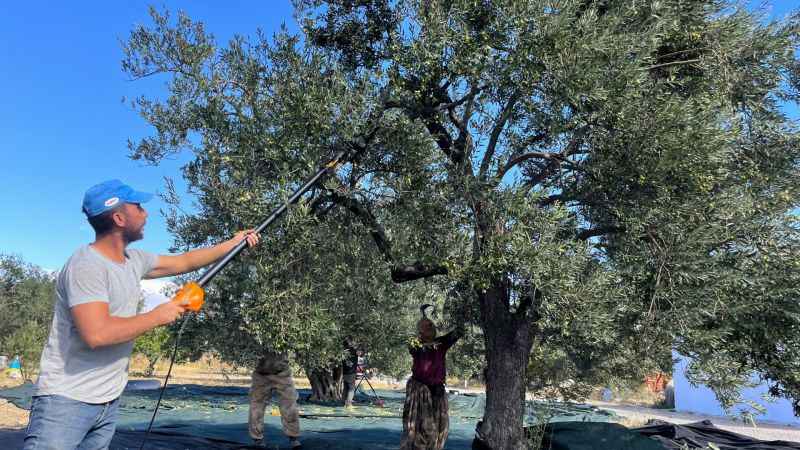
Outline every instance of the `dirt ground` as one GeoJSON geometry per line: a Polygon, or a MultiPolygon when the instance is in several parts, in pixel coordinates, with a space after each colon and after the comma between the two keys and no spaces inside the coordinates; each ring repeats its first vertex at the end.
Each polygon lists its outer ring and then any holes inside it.
{"type": "MultiPolygon", "coordinates": [[[[28,422],[29,411],[18,408],[4,399],[0,399],[0,429],[17,429],[26,427],[28,422]]],[[[8,388],[17,386],[22,384],[22,380],[12,379],[5,377],[5,375],[0,375],[0,388],[8,388]]]]}
{"type": "Polygon", "coordinates": [[[0,428],[23,428],[27,426],[29,414],[27,410],[21,409],[3,399],[0,399],[0,428]]]}

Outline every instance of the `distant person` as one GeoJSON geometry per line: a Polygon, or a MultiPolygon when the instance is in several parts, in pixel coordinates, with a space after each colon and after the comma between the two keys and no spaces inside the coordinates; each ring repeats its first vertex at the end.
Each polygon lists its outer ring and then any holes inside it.
{"type": "Polygon", "coordinates": [[[252,383],[249,396],[250,401],[248,427],[250,436],[256,446],[264,446],[264,417],[266,405],[271,399],[274,391],[278,396],[282,427],[284,434],[289,438],[291,449],[298,449],[302,447],[299,437],[300,436],[299,413],[297,405],[298,395],[294,385],[292,374],[287,355],[270,352],[261,358],[252,374],[252,383]]]}
{"type": "Polygon", "coordinates": [[[356,373],[362,377],[366,377],[367,373],[366,369],[367,363],[367,359],[366,354],[363,349],[358,349],[356,353],[357,356],[356,361],[357,361],[356,368],[356,373]]]}
{"type": "Polygon", "coordinates": [[[342,364],[343,391],[344,407],[347,408],[351,408],[355,392],[356,371],[358,366],[359,357],[358,356],[358,352],[353,342],[352,337],[349,336],[345,338],[344,345],[346,353],[346,357],[342,364]]]}
{"type": "Polygon", "coordinates": [[[446,352],[463,334],[461,327],[441,337],[437,337],[436,326],[432,320],[424,317],[418,322],[418,335],[408,347],[413,359],[412,374],[406,385],[406,394],[403,412],[403,431],[400,450],[440,450],[444,447],[449,431],[448,399],[444,384],[446,379],[446,352]]]}
{"type": "Polygon", "coordinates": [[[22,365],[20,356],[16,355],[10,363],[7,371],[9,378],[13,379],[17,379],[22,378],[22,365]]]}
{"type": "MultiPolygon", "coordinates": [[[[108,448],[115,431],[120,396],[127,383],[127,372],[134,339],[153,328],[172,323],[184,314],[187,306],[182,302],[167,302],[146,313],[136,314],[141,292],[139,283],[142,278],[159,278],[191,272],[216,261],[245,239],[250,247],[259,243],[259,236],[249,231],[238,232],[233,238],[215,246],[178,255],[159,255],[127,248],[129,244],[141,239],[148,214],[141,205],[153,198],[151,194],[136,191],[118,180],[111,180],[93,186],[85,193],[82,210],[96,233],[95,241],[77,249],[59,272],[55,288],[54,316],[40,362],[39,376],[34,390],[29,422],[24,443],[25,450],[43,449],[88,450],[108,448]]],[[[186,300],[202,300],[202,289],[194,284],[195,288],[181,291],[192,295],[180,297],[186,300]]]]}

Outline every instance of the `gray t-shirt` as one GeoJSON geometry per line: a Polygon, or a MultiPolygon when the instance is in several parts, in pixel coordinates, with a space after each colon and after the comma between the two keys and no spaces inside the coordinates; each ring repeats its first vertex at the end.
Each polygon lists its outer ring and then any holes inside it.
{"type": "Polygon", "coordinates": [[[116,399],[126,386],[129,360],[133,346],[133,342],[104,346],[93,350],[84,342],[75,325],[70,308],[80,304],[99,301],[108,303],[110,316],[129,317],[136,315],[141,294],[140,281],[157,263],[157,255],[138,250],[126,250],[127,262],[120,264],[107,259],[90,246],[86,245],[77,250],[70,258],[59,273],[56,284],[54,315],[48,340],[41,356],[39,376],[34,395],[59,395],[88,403],[103,403],[116,399]]]}

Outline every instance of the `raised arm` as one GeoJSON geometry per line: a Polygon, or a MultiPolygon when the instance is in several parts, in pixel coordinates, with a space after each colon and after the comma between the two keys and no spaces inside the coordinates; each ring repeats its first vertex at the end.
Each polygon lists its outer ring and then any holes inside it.
{"type": "Polygon", "coordinates": [[[250,247],[257,245],[260,239],[259,235],[250,230],[246,230],[237,233],[233,238],[214,246],[195,250],[184,253],[180,255],[160,255],[156,264],[152,270],[145,275],[145,278],[157,278],[181,274],[190,272],[206,266],[221,258],[239,244],[242,240],[246,239],[250,247]]]}
{"type": "Polygon", "coordinates": [[[464,330],[463,326],[458,326],[453,330],[440,338],[442,343],[448,348],[455,344],[464,334],[464,330]]]}

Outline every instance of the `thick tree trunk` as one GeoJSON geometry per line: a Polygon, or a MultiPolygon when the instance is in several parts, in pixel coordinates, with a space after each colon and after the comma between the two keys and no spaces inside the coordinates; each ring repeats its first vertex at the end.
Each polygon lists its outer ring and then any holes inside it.
{"type": "Polygon", "coordinates": [[[508,292],[501,282],[480,295],[482,323],[485,338],[487,366],[486,373],[486,406],[480,431],[485,443],[493,450],[516,450],[527,448],[523,427],[523,420],[525,412],[525,396],[526,370],[533,340],[532,335],[530,315],[525,313],[513,313],[509,311],[508,292]]]}
{"type": "Polygon", "coordinates": [[[305,369],[312,389],[311,401],[328,402],[340,401],[342,396],[342,370],[340,365],[325,369],[305,369]]]}

